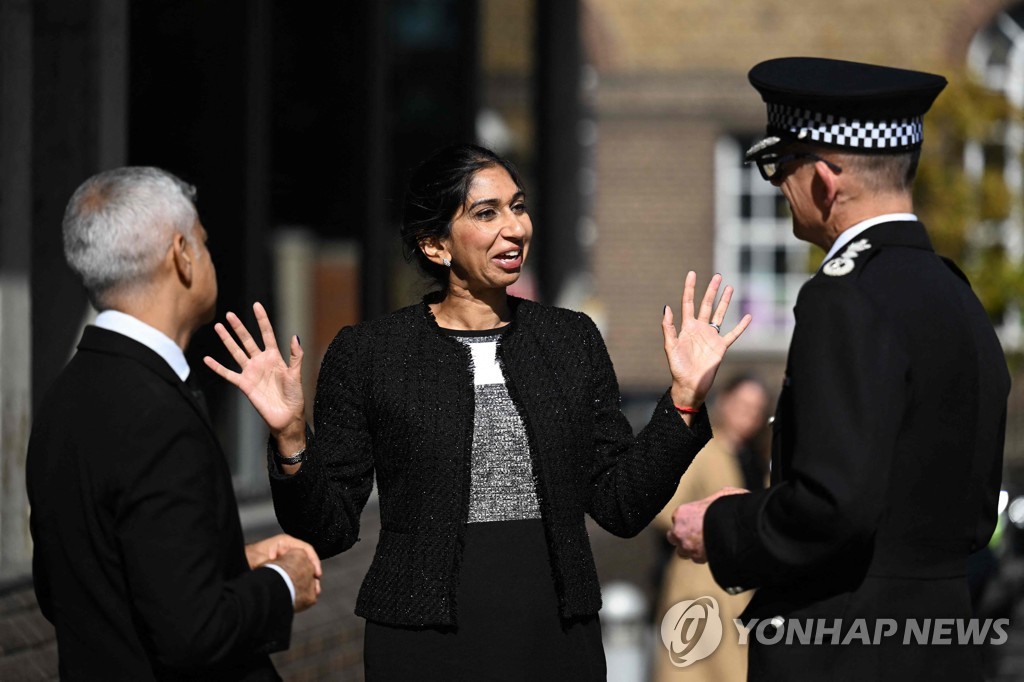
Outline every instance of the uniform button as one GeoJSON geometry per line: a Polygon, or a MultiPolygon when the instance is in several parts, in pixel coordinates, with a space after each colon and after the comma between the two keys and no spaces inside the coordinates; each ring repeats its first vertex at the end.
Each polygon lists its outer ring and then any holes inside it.
{"type": "Polygon", "coordinates": [[[774,424],[775,420],[775,416],[773,415],[774,416],[770,416],[767,421],[768,425],[770,425],[774,424]]]}
{"type": "Polygon", "coordinates": [[[770,621],[770,625],[777,629],[783,627],[785,620],[782,616],[774,616],[770,621]]]}
{"type": "Polygon", "coordinates": [[[742,593],[746,589],[739,586],[732,586],[726,588],[727,594],[732,595],[736,595],[742,593]]]}

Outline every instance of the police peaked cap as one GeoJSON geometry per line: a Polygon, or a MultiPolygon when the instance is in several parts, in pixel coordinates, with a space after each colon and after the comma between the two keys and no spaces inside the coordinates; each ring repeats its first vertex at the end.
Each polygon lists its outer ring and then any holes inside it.
{"type": "Polygon", "coordinates": [[[748,162],[775,152],[781,146],[794,142],[802,142],[854,152],[883,154],[910,151],[920,147],[923,139],[923,116],[948,81],[942,76],[897,68],[823,58],[790,57],[764,61],[753,67],[747,76],[766,104],[768,119],[766,137],[748,150],[744,159],[748,162]]]}

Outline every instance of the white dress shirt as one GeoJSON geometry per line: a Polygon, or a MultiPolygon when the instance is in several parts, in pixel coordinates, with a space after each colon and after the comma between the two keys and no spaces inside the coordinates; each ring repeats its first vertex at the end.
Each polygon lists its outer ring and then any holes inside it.
{"type": "Polygon", "coordinates": [[[171,339],[162,332],[130,315],[116,310],[106,310],[99,313],[93,325],[98,327],[119,333],[132,339],[151,349],[163,358],[184,383],[191,372],[182,349],[171,339]]]}

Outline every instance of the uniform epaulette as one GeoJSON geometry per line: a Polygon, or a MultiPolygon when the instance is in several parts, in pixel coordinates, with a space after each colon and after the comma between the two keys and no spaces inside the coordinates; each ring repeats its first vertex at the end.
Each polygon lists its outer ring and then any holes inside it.
{"type": "Polygon", "coordinates": [[[944,256],[940,256],[941,259],[951,271],[969,285],[970,285],[970,281],[966,275],[952,259],[944,256]]]}

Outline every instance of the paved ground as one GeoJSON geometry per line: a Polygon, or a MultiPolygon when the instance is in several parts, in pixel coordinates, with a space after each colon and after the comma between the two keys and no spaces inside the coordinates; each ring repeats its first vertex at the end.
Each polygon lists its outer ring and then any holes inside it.
{"type": "MultiPolygon", "coordinates": [[[[997,682],[1019,682],[1024,681],[1024,594],[1017,590],[1018,601],[1010,616],[1010,632],[1007,642],[997,647],[991,647],[990,652],[993,657],[992,662],[991,679],[997,682]]],[[[1020,584],[1015,582],[1019,589],[1020,584]]]]}
{"type": "Polygon", "coordinates": [[[1021,682],[1024,678],[1024,602],[1018,606],[1014,616],[1011,620],[1011,633],[1007,642],[998,648],[997,654],[996,675],[992,679],[998,682],[1021,682]]]}

